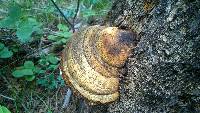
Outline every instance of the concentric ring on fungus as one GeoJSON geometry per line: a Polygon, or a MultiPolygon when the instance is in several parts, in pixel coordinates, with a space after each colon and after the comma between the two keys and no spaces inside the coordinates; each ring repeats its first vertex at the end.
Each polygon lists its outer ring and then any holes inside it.
{"type": "Polygon", "coordinates": [[[121,68],[124,64],[126,60],[130,53],[130,50],[135,46],[134,43],[137,39],[136,34],[130,31],[118,29],[117,27],[108,27],[96,25],[88,27],[81,31],[75,34],[71,40],[67,43],[66,47],[63,52],[61,64],[61,68],[63,75],[64,79],[69,86],[80,93],[84,97],[88,100],[93,103],[107,103],[115,101],[119,96],[118,87],[119,89],[119,73],[121,68]]]}

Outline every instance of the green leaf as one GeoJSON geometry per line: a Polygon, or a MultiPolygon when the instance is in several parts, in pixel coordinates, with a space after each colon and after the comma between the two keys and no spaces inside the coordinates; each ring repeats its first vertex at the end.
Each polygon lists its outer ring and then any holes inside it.
{"type": "Polygon", "coordinates": [[[59,30],[60,31],[69,31],[69,29],[66,25],[60,24],[58,24],[57,27],[59,30]]]}
{"type": "Polygon", "coordinates": [[[56,35],[58,35],[58,36],[67,38],[72,36],[72,34],[73,33],[69,32],[65,31],[67,32],[57,32],[56,35]]]}
{"type": "Polygon", "coordinates": [[[28,81],[33,81],[35,79],[35,75],[27,75],[29,76],[25,76],[25,79],[28,81]]]}
{"type": "Polygon", "coordinates": [[[43,74],[47,71],[45,70],[41,70],[38,72],[36,73],[43,74]]]}
{"type": "Polygon", "coordinates": [[[12,72],[12,75],[17,78],[24,77],[22,76],[29,75],[33,75],[33,73],[32,69],[18,69],[20,70],[16,70],[12,72]]]}
{"type": "Polygon", "coordinates": [[[21,21],[21,22],[18,27],[16,34],[21,42],[24,43],[25,43],[31,40],[31,36],[34,31],[37,31],[41,29],[39,28],[41,25],[41,24],[37,22],[34,18],[28,18],[27,20],[21,21]]]}
{"type": "Polygon", "coordinates": [[[51,35],[49,35],[48,38],[50,40],[57,41],[58,40],[57,36],[51,35]]]}
{"type": "Polygon", "coordinates": [[[52,55],[48,55],[47,58],[48,61],[52,64],[57,64],[58,62],[58,58],[52,55]]]}
{"type": "Polygon", "coordinates": [[[40,65],[43,66],[48,66],[49,64],[49,62],[45,59],[40,59],[39,62],[40,65]]]}
{"type": "Polygon", "coordinates": [[[33,72],[40,74],[41,73],[45,73],[45,70],[42,70],[42,69],[38,67],[34,67],[33,72]]]}
{"type": "Polygon", "coordinates": [[[11,29],[16,27],[16,22],[19,21],[20,18],[22,14],[22,10],[20,6],[16,3],[15,4],[11,4],[8,12],[8,17],[7,17],[0,21],[0,27],[5,28],[10,28],[11,29]]]}
{"type": "Polygon", "coordinates": [[[59,81],[63,80],[62,76],[60,74],[57,78],[58,82],[59,81]]]}
{"type": "Polygon", "coordinates": [[[54,70],[58,68],[58,65],[51,65],[47,68],[50,70],[54,70]]]}
{"type": "Polygon", "coordinates": [[[49,74],[48,77],[50,81],[55,81],[54,76],[54,74],[49,74]]]}
{"type": "Polygon", "coordinates": [[[15,3],[14,3],[10,5],[9,12],[8,13],[9,17],[14,18],[20,18],[20,17],[22,14],[22,10],[19,4],[15,3]]]}
{"type": "Polygon", "coordinates": [[[5,107],[0,105],[0,113],[12,113],[5,107]]]}
{"type": "Polygon", "coordinates": [[[65,81],[63,79],[61,75],[60,74],[57,78],[57,79],[60,83],[60,86],[64,86],[65,85],[65,81]]]}
{"type": "Polygon", "coordinates": [[[57,82],[54,80],[52,80],[50,86],[49,84],[49,89],[52,89],[57,88],[57,82]]]}
{"type": "Polygon", "coordinates": [[[38,21],[34,18],[28,18],[28,21],[31,26],[33,26],[33,31],[37,31],[37,32],[41,30],[40,27],[43,25],[41,23],[37,22],[38,21]]]}
{"type": "Polygon", "coordinates": [[[68,40],[64,38],[62,39],[61,40],[62,43],[66,43],[68,40]]]}
{"type": "Polygon", "coordinates": [[[35,69],[34,63],[31,61],[25,61],[24,66],[24,68],[29,69],[35,69]]]}
{"type": "Polygon", "coordinates": [[[4,47],[3,50],[0,51],[0,58],[8,58],[12,56],[13,54],[13,52],[8,50],[8,48],[6,47],[4,47]]]}

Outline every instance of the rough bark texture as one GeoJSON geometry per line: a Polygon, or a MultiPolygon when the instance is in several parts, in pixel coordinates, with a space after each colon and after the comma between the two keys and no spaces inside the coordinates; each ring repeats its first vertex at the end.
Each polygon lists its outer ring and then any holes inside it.
{"type": "Polygon", "coordinates": [[[123,27],[125,26],[136,31],[141,38],[140,42],[133,52],[133,54],[127,63],[128,71],[127,75],[125,76],[126,80],[122,81],[120,100],[110,105],[109,104],[108,112],[117,113],[122,113],[165,112],[196,113],[200,113],[200,24],[200,0],[162,0],[158,1],[148,0],[115,0],[112,9],[110,19],[113,24],[119,26],[123,27]]]}
{"type": "Polygon", "coordinates": [[[125,67],[127,68],[127,74],[125,74],[120,87],[120,100],[108,105],[87,106],[81,99],[72,97],[72,102],[69,106],[67,112],[102,113],[174,113],[200,113],[200,24],[200,1],[198,0],[145,0],[115,0],[112,9],[109,14],[109,20],[113,26],[118,26],[122,28],[126,28],[131,29],[137,32],[140,39],[140,41],[134,50],[125,67]]]}

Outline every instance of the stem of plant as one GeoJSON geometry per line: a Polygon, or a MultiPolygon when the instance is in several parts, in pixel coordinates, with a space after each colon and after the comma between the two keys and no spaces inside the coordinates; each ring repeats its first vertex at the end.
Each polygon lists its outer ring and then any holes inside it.
{"type": "Polygon", "coordinates": [[[67,23],[68,24],[69,24],[73,31],[74,33],[75,31],[73,24],[71,24],[67,18],[66,18],[64,14],[59,8],[57,4],[52,0],[51,1],[59,12],[63,17],[67,23]]]}

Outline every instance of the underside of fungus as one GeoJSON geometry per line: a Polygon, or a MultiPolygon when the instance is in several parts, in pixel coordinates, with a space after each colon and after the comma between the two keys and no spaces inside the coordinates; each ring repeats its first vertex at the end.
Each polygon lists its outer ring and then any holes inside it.
{"type": "Polygon", "coordinates": [[[88,27],[81,31],[75,34],[71,40],[67,43],[66,47],[63,52],[61,66],[63,77],[67,84],[74,90],[80,93],[84,97],[91,102],[96,103],[107,103],[115,101],[119,96],[118,87],[119,89],[119,71],[124,64],[126,60],[130,53],[131,49],[135,46],[134,43],[136,40],[136,34],[130,31],[118,29],[117,27],[108,27],[96,25],[97,26],[92,26],[88,27]]]}

